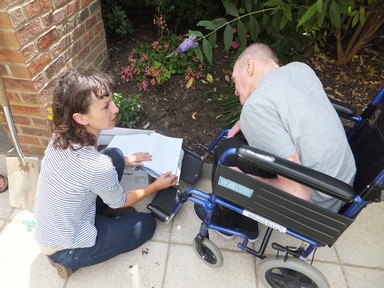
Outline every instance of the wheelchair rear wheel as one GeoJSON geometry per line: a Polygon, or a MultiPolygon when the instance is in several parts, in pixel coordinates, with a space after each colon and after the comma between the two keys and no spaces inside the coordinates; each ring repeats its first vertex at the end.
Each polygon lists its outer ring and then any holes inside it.
{"type": "Polygon", "coordinates": [[[285,262],[283,256],[279,256],[278,258],[272,257],[263,259],[260,264],[258,269],[258,273],[265,287],[277,288],[282,287],[297,288],[301,287],[320,288],[328,288],[330,287],[328,282],[324,275],[314,267],[303,260],[300,260],[296,258],[288,257],[285,262]]]}
{"type": "Polygon", "coordinates": [[[204,238],[200,241],[196,236],[193,242],[193,247],[195,251],[202,260],[207,264],[212,267],[217,268],[222,266],[224,259],[223,261],[223,256],[221,252],[217,246],[209,239],[208,238],[204,238]]]}

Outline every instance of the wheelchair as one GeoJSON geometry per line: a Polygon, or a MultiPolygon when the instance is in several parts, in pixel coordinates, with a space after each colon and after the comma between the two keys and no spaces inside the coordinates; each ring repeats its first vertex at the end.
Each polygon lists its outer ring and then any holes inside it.
{"type": "MultiPolygon", "coordinates": [[[[261,259],[258,269],[258,274],[265,287],[329,287],[329,283],[323,274],[306,261],[312,254],[312,261],[316,250],[327,245],[331,247],[365,207],[372,202],[380,202],[384,191],[384,86],[363,112],[359,116],[353,107],[334,100],[330,100],[339,115],[355,123],[352,127],[346,128],[348,140],[355,157],[357,171],[353,187],[332,177],[258,149],[245,145],[235,149],[231,148],[225,151],[218,164],[211,194],[194,188],[189,188],[172,196],[174,202],[167,200],[169,212],[165,212],[160,208],[149,205],[154,215],[163,221],[170,221],[178,212],[186,201],[191,201],[204,207],[207,213],[205,219],[201,224],[199,232],[193,241],[193,247],[199,258],[212,267],[221,267],[224,260],[221,251],[209,238],[209,229],[241,237],[242,242],[238,244],[239,248],[261,259]],[[298,182],[316,190],[346,202],[338,213],[333,212],[298,198],[226,166],[226,159],[234,154],[242,161],[298,182]],[[257,250],[248,247],[248,236],[240,231],[216,225],[210,221],[217,204],[225,207],[265,225],[267,229],[257,250]],[[277,257],[267,257],[265,253],[274,230],[287,234],[301,240],[303,244],[298,247],[292,247],[277,243],[271,243],[271,247],[276,251],[277,257]]],[[[224,130],[214,141],[208,149],[209,154],[221,140],[226,137],[228,130],[224,130]]]]}

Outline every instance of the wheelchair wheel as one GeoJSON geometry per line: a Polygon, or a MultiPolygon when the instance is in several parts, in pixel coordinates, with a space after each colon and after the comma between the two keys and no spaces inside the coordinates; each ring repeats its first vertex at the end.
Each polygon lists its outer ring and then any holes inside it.
{"type": "Polygon", "coordinates": [[[223,263],[223,256],[221,252],[217,246],[209,239],[207,238],[203,238],[200,243],[200,241],[196,237],[193,241],[193,248],[200,258],[202,260],[207,264],[212,267],[215,268],[221,267],[223,263]]]}
{"type": "Polygon", "coordinates": [[[279,256],[278,258],[272,257],[263,259],[260,264],[258,269],[258,273],[264,286],[273,288],[284,287],[294,288],[298,287],[319,288],[328,288],[330,287],[328,282],[324,275],[313,266],[303,261],[296,258],[288,257],[284,263],[284,256],[279,256]]]}

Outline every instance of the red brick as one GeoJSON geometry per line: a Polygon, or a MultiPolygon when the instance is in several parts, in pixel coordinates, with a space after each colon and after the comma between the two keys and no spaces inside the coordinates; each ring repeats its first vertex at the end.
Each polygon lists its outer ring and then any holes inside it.
{"type": "Polygon", "coordinates": [[[22,149],[25,154],[28,148],[29,150],[29,145],[37,145],[39,144],[39,140],[35,137],[38,136],[39,136],[39,132],[43,132],[40,129],[33,131],[35,134],[28,134],[32,136],[24,135],[31,131],[29,129],[25,129],[25,127],[18,127],[19,135],[19,140],[22,144],[22,149]]]}
{"type": "Polygon", "coordinates": [[[51,61],[51,59],[49,55],[49,52],[44,52],[34,61],[30,64],[28,68],[32,75],[33,76],[40,72],[41,71],[47,66],[48,66],[51,61]]]}
{"type": "MultiPolygon", "coordinates": [[[[19,130],[22,134],[26,135],[30,135],[41,136],[46,134],[47,132],[48,127],[45,129],[37,128],[26,126],[19,126],[19,130]]],[[[36,137],[28,137],[31,138],[27,141],[29,141],[33,139],[33,144],[37,144],[39,143],[36,137]]]]}
{"type": "Polygon", "coordinates": [[[42,31],[43,31],[43,27],[42,27],[39,19],[35,19],[35,20],[25,26],[17,31],[15,34],[17,39],[21,46],[27,43],[32,39],[37,36],[41,35],[42,31]]]}
{"type": "Polygon", "coordinates": [[[93,16],[92,16],[86,20],[85,24],[86,30],[91,30],[92,28],[96,23],[96,18],[94,14],[93,16]]]}
{"type": "Polygon", "coordinates": [[[8,14],[4,12],[0,12],[0,29],[5,29],[3,28],[7,29],[12,28],[12,26],[9,15],[8,14]]]}
{"type": "Polygon", "coordinates": [[[8,11],[8,13],[11,23],[12,27],[17,27],[21,25],[26,21],[25,17],[23,13],[23,11],[20,7],[11,11],[8,11]]]}
{"type": "Polygon", "coordinates": [[[55,27],[54,29],[50,30],[50,31],[39,38],[37,40],[37,46],[39,50],[40,51],[42,52],[47,49],[46,48],[50,46],[55,42],[57,41],[58,37],[58,33],[55,27]]]}
{"type": "Polygon", "coordinates": [[[12,64],[7,64],[8,67],[11,72],[11,74],[14,78],[25,79],[30,79],[31,76],[28,69],[25,64],[20,64],[10,63],[12,64]]]}
{"type": "Polygon", "coordinates": [[[0,30],[0,46],[2,46],[10,48],[19,48],[20,46],[20,45],[16,38],[14,33],[9,31],[0,30]]]}
{"type": "Polygon", "coordinates": [[[32,119],[35,127],[45,128],[49,127],[49,121],[46,117],[46,119],[36,118],[34,118],[32,119]]]}
{"type": "Polygon", "coordinates": [[[24,0],[3,0],[4,3],[6,7],[9,7],[18,3],[22,2],[24,0]]]}
{"type": "Polygon", "coordinates": [[[96,0],[81,0],[81,6],[82,8],[86,7],[91,3],[95,1],[96,0]]]}
{"type": "Polygon", "coordinates": [[[48,79],[53,79],[55,75],[56,75],[62,70],[66,63],[65,62],[64,57],[60,56],[60,57],[50,64],[46,69],[46,74],[48,79]]]}
{"type": "Polygon", "coordinates": [[[23,103],[27,104],[38,105],[45,105],[47,101],[48,100],[44,97],[38,97],[40,96],[36,93],[21,93],[20,96],[21,100],[22,98],[23,103]]]}
{"type": "Polygon", "coordinates": [[[61,9],[57,11],[54,14],[54,20],[56,24],[60,23],[61,22],[68,17],[66,12],[65,9],[61,9]]]}
{"type": "Polygon", "coordinates": [[[33,43],[30,44],[24,47],[21,51],[24,57],[26,62],[27,62],[37,56],[37,52],[38,53],[33,43]]]}
{"type": "Polygon", "coordinates": [[[66,11],[68,16],[73,14],[76,11],[78,11],[80,6],[79,1],[73,1],[66,6],[66,11]]]}
{"type": "MultiPolygon", "coordinates": [[[[17,115],[13,115],[14,122],[18,124],[18,125],[22,124],[20,125],[30,125],[31,123],[30,118],[26,116],[17,115]]],[[[12,109],[12,111],[16,110],[14,108],[14,104],[11,109],[12,109]]]]}
{"type": "MultiPolygon", "coordinates": [[[[71,2],[71,0],[55,0],[53,1],[54,5],[54,6],[56,9],[65,4],[69,2],[71,2]]],[[[78,2],[77,0],[76,2],[78,2]]]]}
{"type": "Polygon", "coordinates": [[[12,103],[21,103],[21,101],[19,95],[16,93],[11,92],[7,91],[7,96],[11,104],[12,103]]]}
{"type": "Polygon", "coordinates": [[[43,73],[38,74],[33,80],[33,81],[36,91],[40,91],[45,85],[46,83],[46,79],[44,71],[43,73]]]}
{"type": "Polygon", "coordinates": [[[48,27],[49,27],[55,24],[54,17],[52,12],[48,12],[50,13],[45,14],[42,18],[45,26],[48,27]]]}
{"type": "Polygon", "coordinates": [[[21,105],[12,105],[12,111],[14,115],[18,115],[14,117],[16,117],[22,115],[35,116],[39,115],[43,115],[43,113],[45,113],[42,108],[42,107],[23,106],[21,105]]]}
{"type": "Polygon", "coordinates": [[[41,14],[52,7],[50,1],[46,0],[35,0],[25,5],[25,9],[27,13],[27,14],[30,19],[37,15],[39,15],[41,14]]]}
{"type": "Polygon", "coordinates": [[[6,62],[23,63],[24,63],[25,59],[23,54],[19,51],[18,50],[0,49],[0,61],[6,62]]]}
{"type": "Polygon", "coordinates": [[[34,92],[36,91],[32,81],[28,80],[15,79],[9,78],[4,78],[4,81],[7,91],[24,92],[34,92]]]}

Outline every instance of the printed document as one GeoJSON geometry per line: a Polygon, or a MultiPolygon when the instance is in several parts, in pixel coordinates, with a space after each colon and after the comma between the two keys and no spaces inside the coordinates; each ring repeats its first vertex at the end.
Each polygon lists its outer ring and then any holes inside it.
{"type": "Polygon", "coordinates": [[[144,166],[143,168],[152,176],[156,178],[165,173],[170,171],[180,177],[182,159],[184,152],[182,149],[182,138],[177,138],[165,136],[158,133],[153,133],[149,134],[121,135],[116,135],[109,144],[108,147],[116,147],[122,150],[124,155],[130,155],[139,152],[149,152],[152,156],[152,161],[143,161],[144,166]]]}

